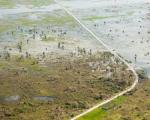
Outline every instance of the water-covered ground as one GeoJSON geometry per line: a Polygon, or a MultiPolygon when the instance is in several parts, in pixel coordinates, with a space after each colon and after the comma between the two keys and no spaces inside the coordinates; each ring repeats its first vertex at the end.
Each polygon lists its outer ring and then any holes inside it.
{"type": "Polygon", "coordinates": [[[126,59],[130,61],[132,61],[133,65],[137,68],[143,68],[148,75],[150,76],[150,1],[148,0],[87,0],[72,0],[68,1],[64,0],[59,0],[63,5],[67,7],[85,24],[97,34],[97,36],[113,49],[117,51],[120,54],[126,59]]]}
{"type": "MultiPolygon", "coordinates": [[[[139,67],[144,69],[149,76],[150,74],[150,21],[150,4],[149,0],[94,0],[58,0],[61,4],[65,6],[71,11],[85,24],[94,32],[99,36],[101,40],[102,40],[113,49],[117,51],[120,54],[126,59],[130,61],[132,61],[133,66],[137,67],[135,68],[139,68],[139,67]]],[[[44,6],[32,8],[22,5],[17,5],[17,7],[9,9],[7,8],[1,8],[0,11],[0,19],[3,20],[11,18],[11,19],[24,15],[25,18],[32,21],[41,21],[48,15],[42,15],[44,14],[51,13],[56,10],[56,11],[61,9],[56,3],[45,6],[44,6]]],[[[80,32],[74,33],[76,32],[72,33],[71,34],[79,37],[82,32],[80,32]]],[[[13,39],[11,37],[7,38],[8,42],[9,41],[13,39]]],[[[3,40],[4,36],[0,39],[3,40]]],[[[60,14],[57,15],[60,16],[60,14]]],[[[21,19],[23,18],[18,18],[21,19]]]]}
{"type": "MultiPolygon", "coordinates": [[[[17,103],[19,104],[7,107],[8,117],[14,116],[19,119],[29,117],[29,119],[37,118],[62,120],[64,118],[69,118],[81,113],[82,109],[86,109],[97,102],[110,97],[113,93],[115,94],[130,85],[134,77],[130,71],[109,52],[104,52],[106,49],[97,41],[57,4],[52,2],[50,5],[44,6],[33,7],[22,4],[18,4],[13,7],[0,8],[0,79],[1,86],[0,99],[0,103],[17,103]]],[[[72,13],[74,14],[107,44],[128,60],[136,64],[136,66],[149,70],[149,29],[149,12],[148,14],[149,4],[139,0],[134,3],[131,1],[127,2],[123,0],[121,2],[109,0],[110,1],[98,0],[60,0],[61,4],[69,8],[72,13]],[[135,62],[135,53],[137,55],[137,59],[135,62]]],[[[5,111],[0,113],[0,117],[7,117],[5,111]]],[[[6,108],[5,104],[0,104],[0,108],[6,108]]]]}
{"type": "Polygon", "coordinates": [[[24,7],[19,6],[21,7],[10,9],[0,9],[1,19],[0,17],[1,21],[0,23],[2,27],[0,29],[0,53],[2,53],[7,50],[12,54],[16,53],[15,54],[19,53],[18,48],[17,49],[18,44],[22,43],[23,50],[22,53],[24,53],[28,52],[32,55],[36,55],[49,52],[60,52],[62,55],[62,50],[57,50],[58,43],[60,39],[65,45],[65,50],[63,50],[63,53],[66,49],[66,51],[70,52],[75,50],[75,48],[79,47],[83,47],[87,49],[98,50],[102,48],[102,47],[97,41],[93,41],[93,37],[86,32],[81,26],[77,24],[75,20],[64,11],[59,9],[61,8],[55,4],[54,5],[50,5],[45,7],[39,8],[33,8],[31,9],[24,6],[24,7]],[[71,51],[67,50],[70,49],[71,51]],[[50,8],[52,9],[47,9],[50,8]],[[34,35],[34,40],[33,38],[34,35]],[[43,39],[46,38],[45,40],[43,39]]]}

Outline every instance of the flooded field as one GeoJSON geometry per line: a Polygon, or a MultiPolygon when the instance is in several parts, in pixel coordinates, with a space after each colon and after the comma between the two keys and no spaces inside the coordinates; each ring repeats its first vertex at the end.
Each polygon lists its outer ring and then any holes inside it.
{"type": "MultiPolygon", "coordinates": [[[[13,0],[7,1],[0,0],[0,82],[0,118],[4,119],[25,120],[64,120],[69,119],[75,116],[99,102],[105,100],[131,86],[135,78],[133,72],[121,61],[111,53],[87,31],[71,16],[52,0],[45,0],[43,3],[38,0],[27,1],[23,0],[15,2],[13,0]]],[[[127,60],[132,65],[137,69],[142,68],[150,76],[150,47],[149,43],[150,35],[150,22],[149,24],[150,16],[150,5],[147,0],[138,0],[135,2],[131,0],[127,2],[124,0],[120,1],[106,0],[58,0],[61,4],[65,6],[73,13],[101,39],[112,49],[127,60]]]]}
{"type": "Polygon", "coordinates": [[[82,0],[83,1],[77,0],[73,0],[67,1],[59,0],[64,6],[69,7],[70,11],[71,11],[86,25],[102,40],[109,46],[117,52],[126,59],[132,62],[132,63],[134,67],[139,69],[140,68],[144,69],[148,76],[150,76],[150,28],[150,4],[149,0],[120,0],[122,1],[116,0],[88,0],[90,1],[82,0]],[[136,60],[135,59],[135,55],[136,57],[137,55],[136,60]],[[85,4],[84,6],[82,5],[85,4]]]}

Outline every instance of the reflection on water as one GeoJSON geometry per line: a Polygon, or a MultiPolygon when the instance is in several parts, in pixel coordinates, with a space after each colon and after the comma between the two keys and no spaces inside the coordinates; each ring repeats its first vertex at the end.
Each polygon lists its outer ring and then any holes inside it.
{"type": "Polygon", "coordinates": [[[35,96],[37,97],[33,97],[34,100],[43,101],[53,101],[54,97],[50,96],[35,96]]]}
{"type": "MultiPolygon", "coordinates": [[[[0,96],[0,103],[6,103],[17,102],[22,98],[18,95],[14,96],[0,96]]],[[[53,101],[54,99],[54,97],[50,96],[36,96],[31,98],[33,99],[31,100],[44,101],[53,101]]]]}
{"type": "Polygon", "coordinates": [[[20,96],[18,95],[14,96],[0,96],[0,102],[16,102],[20,100],[20,96]]]}

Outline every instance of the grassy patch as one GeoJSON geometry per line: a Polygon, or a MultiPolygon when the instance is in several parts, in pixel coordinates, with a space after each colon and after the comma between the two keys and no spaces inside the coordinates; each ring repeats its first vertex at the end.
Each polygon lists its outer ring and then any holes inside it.
{"type": "Polygon", "coordinates": [[[6,21],[8,20],[4,21],[6,20],[1,20],[0,23],[0,32],[4,32],[9,30],[15,27],[15,26],[14,22],[6,21]]]}
{"type": "Polygon", "coordinates": [[[130,16],[134,14],[134,11],[130,11],[132,12],[127,12],[126,15],[121,15],[107,16],[91,16],[83,18],[83,20],[88,20],[89,21],[96,20],[100,20],[112,18],[121,17],[126,16],[130,16]]]}
{"type": "Polygon", "coordinates": [[[53,42],[57,40],[56,37],[55,37],[49,36],[51,37],[45,38],[47,39],[43,38],[42,41],[47,42],[53,42]]]}
{"type": "Polygon", "coordinates": [[[111,102],[112,103],[109,103],[105,105],[100,108],[98,108],[89,113],[78,119],[79,120],[103,120],[105,117],[106,116],[109,114],[109,110],[110,110],[115,107],[123,103],[126,98],[125,96],[120,96],[122,97],[119,97],[111,102]]]}
{"type": "Polygon", "coordinates": [[[9,30],[15,29],[16,26],[20,25],[32,27],[31,26],[39,25],[37,26],[50,24],[57,25],[69,25],[69,27],[74,27],[76,25],[74,19],[71,17],[67,15],[62,16],[48,15],[44,15],[42,19],[33,20],[29,19],[26,17],[19,18],[14,20],[10,18],[7,18],[6,20],[6,18],[0,21],[0,32],[5,32],[9,30]]]}
{"type": "Polygon", "coordinates": [[[4,68],[7,64],[8,63],[4,61],[0,61],[0,68],[4,68]]]}
{"type": "Polygon", "coordinates": [[[42,23],[41,22],[40,20],[32,20],[25,18],[20,18],[22,19],[17,19],[16,23],[20,24],[21,25],[28,26],[32,26],[38,24],[42,23]]]}
{"type": "Polygon", "coordinates": [[[132,12],[127,12],[127,16],[128,15],[130,16],[134,14],[134,11],[130,11],[132,12]]]}
{"type": "Polygon", "coordinates": [[[89,21],[102,19],[106,19],[115,17],[117,16],[92,16],[90,17],[85,18],[82,20],[88,20],[89,21]]]}
{"type": "Polygon", "coordinates": [[[45,23],[48,23],[60,25],[69,24],[70,25],[74,25],[75,22],[73,18],[67,15],[65,16],[47,16],[41,20],[45,23]]]}
{"type": "Polygon", "coordinates": [[[43,0],[45,1],[37,0],[15,0],[17,1],[13,0],[0,0],[0,7],[5,8],[12,8],[16,6],[17,4],[26,5],[33,5],[35,7],[46,6],[52,3],[54,1],[52,0],[43,0]]]}
{"type": "Polygon", "coordinates": [[[43,0],[45,1],[37,0],[24,0],[20,1],[20,4],[31,5],[33,5],[35,7],[46,6],[52,3],[54,1],[52,0],[43,0]]]}
{"type": "Polygon", "coordinates": [[[126,99],[126,96],[121,96],[111,102],[114,103],[112,104],[118,105],[122,104],[126,99]]]}
{"type": "Polygon", "coordinates": [[[27,18],[21,18],[16,20],[15,22],[18,24],[24,25],[27,26],[36,25],[51,24],[62,25],[67,24],[71,25],[75,23],[73,18],[67,15],[61,16],[49,15],[45,14],[47,15],[44,15],[42,19],[32,20],[31,20],[27,18]]]}
{"type": "Polygon", "coordinates": [[[15,6],[15,3],[11,0],[0,0],[0,7],[4,8],[3,7],[11,8],[15,6]]]}
{"type": "Polygon", "coordinates": [[[27,68],[29,70],[33,72],[34,71],[40,71],[41,72],[42,71],[42,67],[41,67],[37,64],[37,60],[33,58],[28,58],[30,59],[23,59],[18,62],[18,65],[21,67],[27,68]]]}
{"type": "Polygon", "coordinates": [[[91,21],[94,20],[101,20],[106,19],[119,17],[123,17],[125,15],[119,15],[115,16],[92,16],[84,18],[82,19],[85,20],[91,21]]]}
{"type": "Polygon", "coordinates": [[[94,110],[88,114],[78,119],[79,120],[100,120],[100,118],[104,118],[106,116],[107,112],[108,111],[106,111],[101,108],[98,108],[94,110]]]}

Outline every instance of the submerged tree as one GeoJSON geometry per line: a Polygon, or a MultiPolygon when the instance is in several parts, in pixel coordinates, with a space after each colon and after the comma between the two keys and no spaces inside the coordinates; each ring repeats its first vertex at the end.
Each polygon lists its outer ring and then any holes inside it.
{"type": "Polygon", "coordinates": [[[135,63],[137,60],[137,54],[135,54],[135,58],[134,56],[135,59],[135,63]]]}
{"type": "Polygon", "coordinates": [[[17,46],[19,50],[19,52],[22,52],[22,42],[19,42],[17,46]]]}
{"type": "Polygon", "coordinates": [[[7,50],[7,52],[4,52],[4,59],[6,60],[10,60],[10,54],[7,50]]]}

